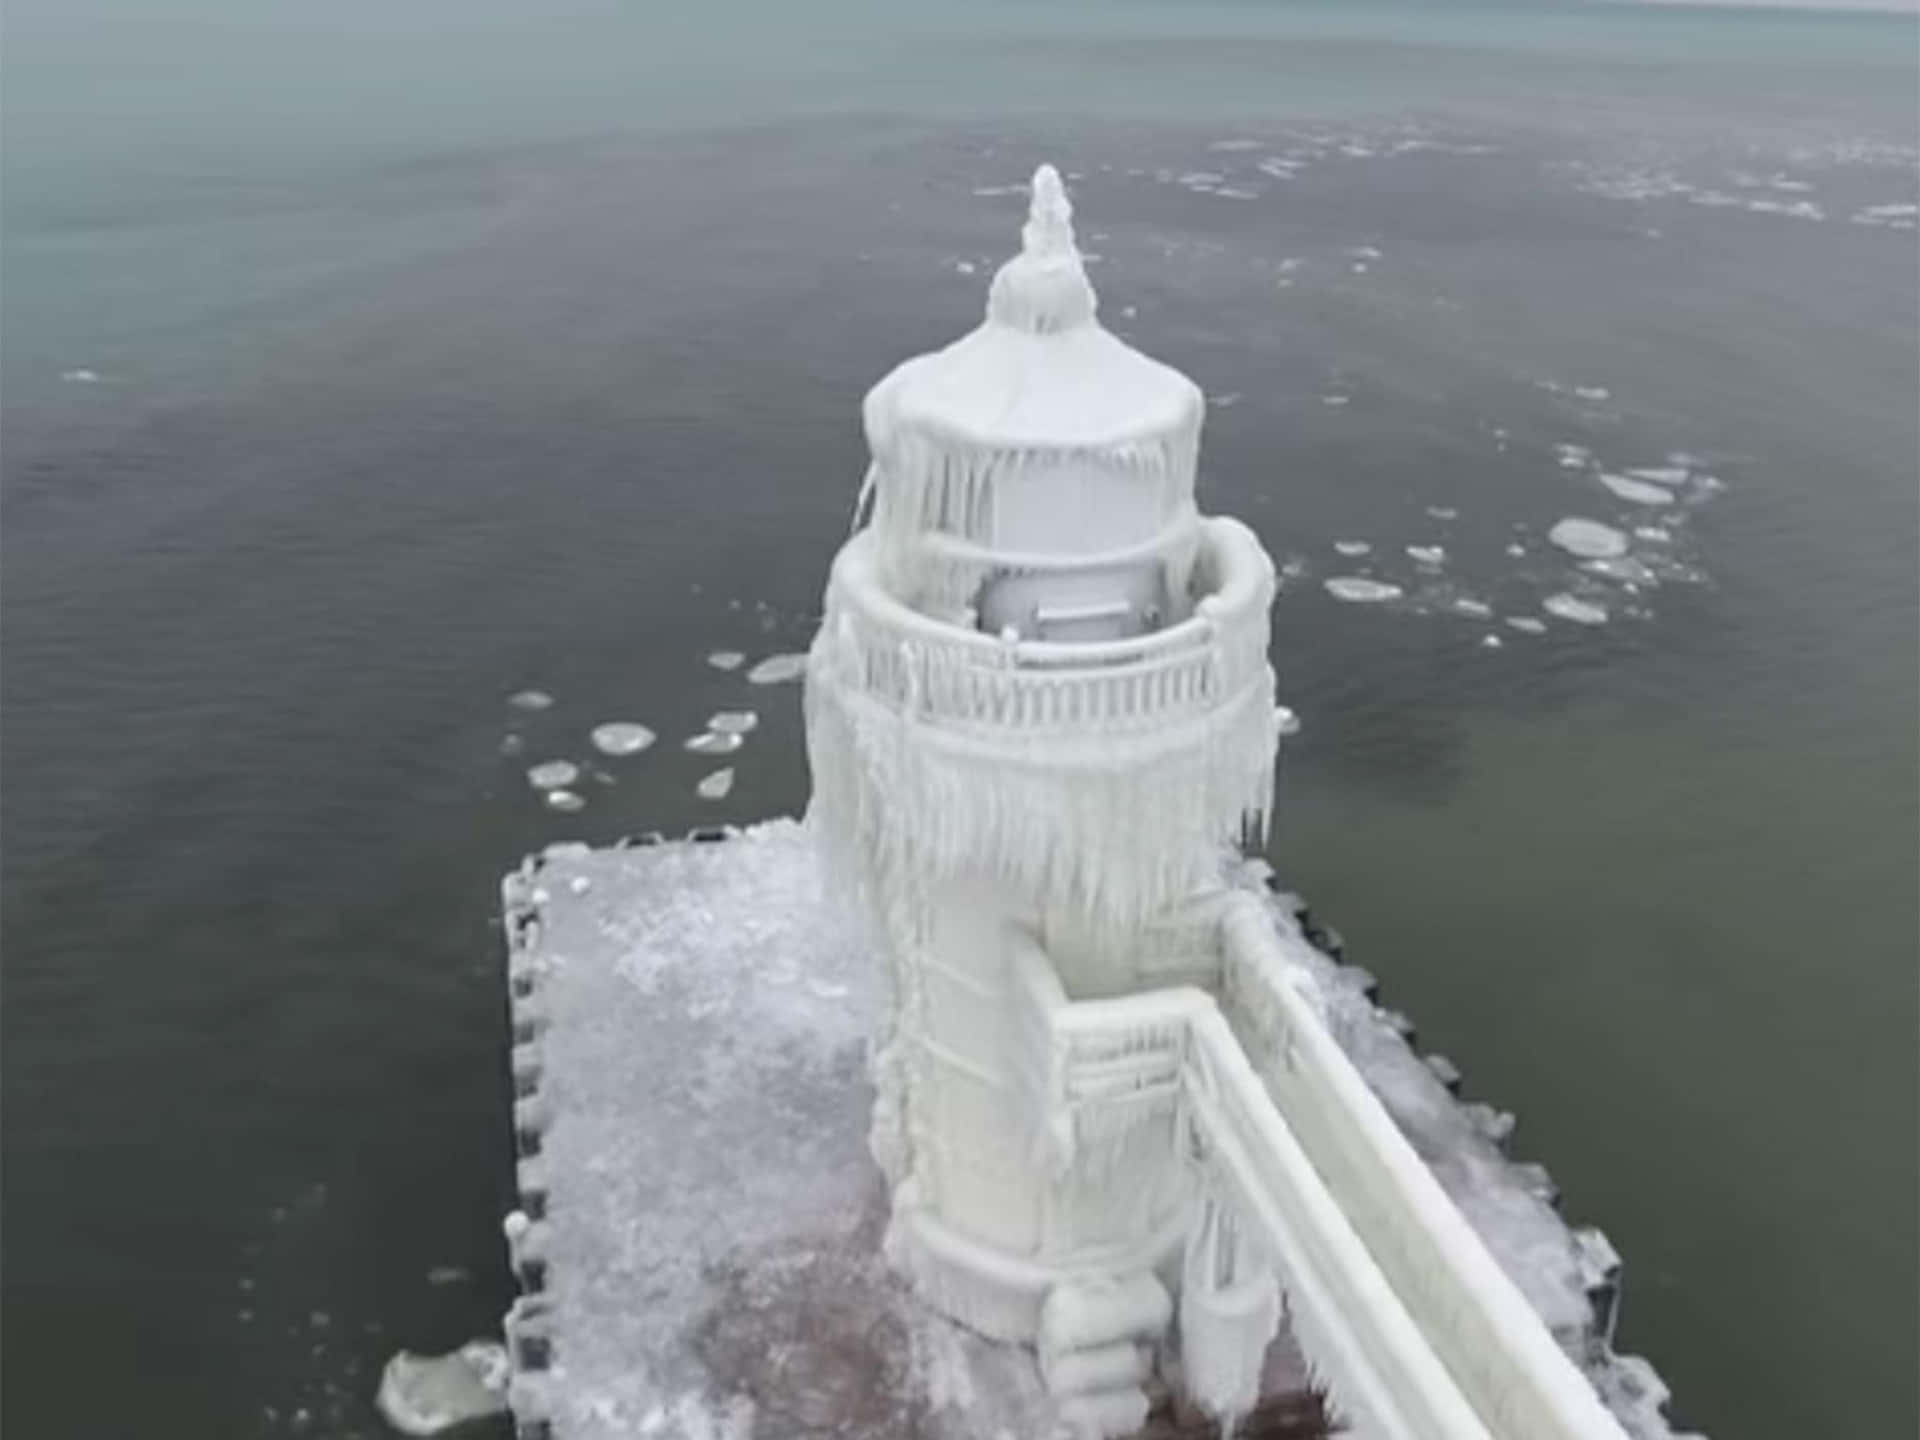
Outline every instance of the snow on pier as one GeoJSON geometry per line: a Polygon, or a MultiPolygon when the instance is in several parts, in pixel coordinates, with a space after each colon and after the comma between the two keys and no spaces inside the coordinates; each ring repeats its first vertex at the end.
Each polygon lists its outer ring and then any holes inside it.
{"type": "MultiPolygon", "coordinates": [[[[1057,1413],[1029,1350],[986,1342],[917,1302],[880,1257],[886,1195],[867,1145],[866,1047],[883,1006],[882,971],[853,918],[824,891],[812,842],[798,823],[781,822],[617,849],[554,846],[505,881],[521,1208],[507,1225],[523,1295],[508,1317],[514,1415],[523,1435],[560,1440],[739,1437],[1037,1436],[1055,1433],[1057,1413]]],[[[1563,1222],[1545,1170],[1506,1158],[1512,1116],[1453,1098],[1461,1080],[1449,1060],[1414,1053],[1409,1021],[1374,1004],[1372,976],[1337,959],[1341,944],[1287,895],[1261,901],[1262,920],[1326,1014],[1327,1027],[1495,1259],[1632,1436],[1665,1437],[1665,1389],[1645,1362],[1611,1352],[1621,1266],[1602,1235],[1563,1222]]],[[[1317,1415],[1294,1337],[1283,1327],[1261,1381],[1269,1400],[1317,1415]]],[[[1256,1018],[1238,1012],[1229,984],[1224,1009],[1258,1069],[1263,1059],[1256,1018]]],[[[1254,887],[1263,867],[1253,861],[1241,878],[1254,887]]]]}

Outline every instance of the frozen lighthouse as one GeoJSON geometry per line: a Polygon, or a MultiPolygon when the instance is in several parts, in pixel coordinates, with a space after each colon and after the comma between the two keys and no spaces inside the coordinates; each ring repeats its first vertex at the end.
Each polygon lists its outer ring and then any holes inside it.
{"type": "MultiPolygon", "coordinates": [[[[978,329],[882,378],[864,403],[871,458],[855,531],[832,561],[821,624],[805,663],[804,717],[813,788],[807,815],[605,848],[556,843],[504,881],[519,1197],[507,1234],[524,1292],[507,1318],[509,1404],[524,1440],[863,1440],[1322,1435],[1421,1440],[1664,1440],[1666,1391],[1646,1362],[1612,1351],[1621,1265],[1601,1234],[1562,1221],[1543,1172],[1502,1153],[1512,1117],[1456,1099],[1453,1064],[1411,1050],[1408,1022],[1373,1005],[1370,984],[1241,843],[1265,833],[1282,727],[1268,651],[1275,571],[1253,533],[1194,502],[1204,399],[1192,382],[1102,329],[1058,175],[1039,170],[1019,252],[996,273],[978,329]]],[[[427,1393],[396,1358],[395,1393],[427,1393]]]]}
{"type": "MultiPolygon", "coordinates": [[[[1208,976],[1225,853],[1244,831],[1264,825],[1273,786],[1277,715],[1267,652],[1273,569],[1254,536],[1236,521],[1200,516],[1193,497],[1204,397],[1186,376],[1133,350],[1101,327],[1058,175],[1039,170],[1020,252],[995,275],[983,325],[943,351],[904,362],[867,396],[870,518],[836,557],[807,678],[814,817],[839,872],[864,890],[892,976],[892,1011],[874,1055],[873,1149],[894,1194],[889,1253],[931,1305],[996,1338],[1042,1342],[1042,1357],[1078,1378],[1089,1367],[1134,1395],[1171,1302],[1162,1276],[1193,1237],[1195,1210],[1158,1030],[1180,1028],[1178,987],[1208,976]],[[1069,1087],[1054,1020],[1087,1001],[1121,1022],[1090,1049],[1111,1049],[1069,1087]]],[[[1277,1314],[1267,1296],[1242,1319],[1256,1356],[1277,1314]]]]}

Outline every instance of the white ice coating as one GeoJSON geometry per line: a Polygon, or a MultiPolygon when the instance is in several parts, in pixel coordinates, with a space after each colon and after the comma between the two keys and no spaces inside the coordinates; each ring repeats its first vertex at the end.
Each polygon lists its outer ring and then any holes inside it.
{"type": "Polygon", "coordinates": [[[1621,531],[1597,521],[1578,517],[1568,517],[1557,522],[1548,533],[1549,541],[1569,553],[1585,559],[1606,559],[1624,555],[1629,547],[1627,538],[1621,531]]]}
{"type": "MultiPolygon", "coordinates": [[[[871,1056],[873,1154],[891,1194],[885,1253],[930,1306],[987,1337],[1036,1345],[1042,1377],[1082,1435],[1130,1434],[1146,1418],[1146,1359],[1177,1344],[1188,1396],[1227,1428],[1258,1399],[1263,1359],[1283,1313],[1355,1434],[1402,1440],[1613,1440],[1621,1434],[1342,1056],[1275,942],[1265,907],[1232,899],[1227,860],[1236,841],[1265,832],[1282,718],[1267,652],[1275,567],[1244,525],[1197,516],[1191,496],[1203,399],[1194,384],[1101,329],[1057,173],[1039,170],[1021,252],[995,275],[984,325],[946,350],[902,364],[867,397],[869,518],[836,557],[806,675],[805,713],[814,790],[808,820],[838,885],[863,902],[892,996],[871,1056]]],[[[1401,593],[1383,582],[1340,576],[1327,586],[1340,599],[1385,599],[1401,593]]]]}

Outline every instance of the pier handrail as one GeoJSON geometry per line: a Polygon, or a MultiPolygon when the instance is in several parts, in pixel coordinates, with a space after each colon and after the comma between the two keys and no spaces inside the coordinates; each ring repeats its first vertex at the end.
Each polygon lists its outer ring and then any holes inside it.
{"type": "Polygon", "coordinates": [[[1256,895],[1238,892],[1227,899],[1221,925],[1225,991],[1264,1031],[1261,1052],[1279,1057],[1261,1076],[1266,1090],[1301,1142],[1312,1164],[1426,1336],[1494,1435],[1519,1440],[1625,1440],[1622,1429],[1401,1132],[1310,1002],[1286,977],[1291,965],[1281,950],[1266,903],[1256,895]]]}
{"type": "Polygon", "coordinates": [[[1624,1440],[1624,1432],[1413,1150],[1328,1030],[1313,999],[1298,986],[1259,898],[1236,893],[1222,907],[1221,938],[1227,994],[1260,1027],[1272,1065],[1258,1073],[1212,995],[1190,986],[1097,1000],[1069,1002],[1039,947],[1023,947],[1015,962],[1019,988],[1044,1025],[1045,1072],[1028,1071],[1048,1095],[1050,1142],[1066,1154],[1111,1132],[1121,1112],[1181,1113],[1206,1191],[1228,1206],[1279,1274],[1296,1331],[1332,1386],[1332,1399],[1359,1432],[1383,1440],[1624,1440]]]}

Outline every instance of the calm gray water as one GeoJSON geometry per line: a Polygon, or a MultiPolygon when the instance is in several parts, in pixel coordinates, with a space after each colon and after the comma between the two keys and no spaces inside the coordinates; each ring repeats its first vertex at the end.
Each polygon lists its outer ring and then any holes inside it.
{"type": "Polygon", "coordinates": [[[393,1347],[444,1348],[494,1328],[509,1297],[496,1226],[510,1199],[494,878],[532,846],[797,809],[807,793],[795,689],[753,689],[702,657],[802,648],[863,467],[857,400],[887,365],[972,325],[1038,159],[1068,169],[1108,322],[1209,389],[1204,503],[1248,517],[1287,568],[1274,657],[1305,730],[1287,757],[1277,860],[1483,1097],[1520,1113],[1517,1143],[1629,1257],[1625,1342],[1655,1358],[1690,1421],[1723,1438],[1910,1435],[1916,1420],[1916,525],[1915,49],[1911,19],[1600,6],[1032,5],[349,3],[294,12],[219,0],[27,0],[6,24],[4,625],[4,1425],[17,1436],[376,1435],[372,1382],[393,1347]],[[535,759],[593,760],[585,730],[609,718],[652,724],[663,744],[587,778],[581,815],[548,812],[523,776],[535,759]],[[763,712],[725,803],[699,802],[680,738],[742,703],[763,712]],[[1565,515],[1619,526],[1649,575],[1596,577],[1543,539],[1565,515]],[[1605,468],[1682,468],[1671,506],[1636,507],[1557,453],[1572,444],[1605,468]],[[1563,592],[1605,607],[1606,625],[1507,626],[1563,592]],[[1344,574],[1399,584],[1397,603],[1343,605],[1323,585],[1344,574]],[[558,699],[534,717],[504,703],[529,685],[558,699]]]}

